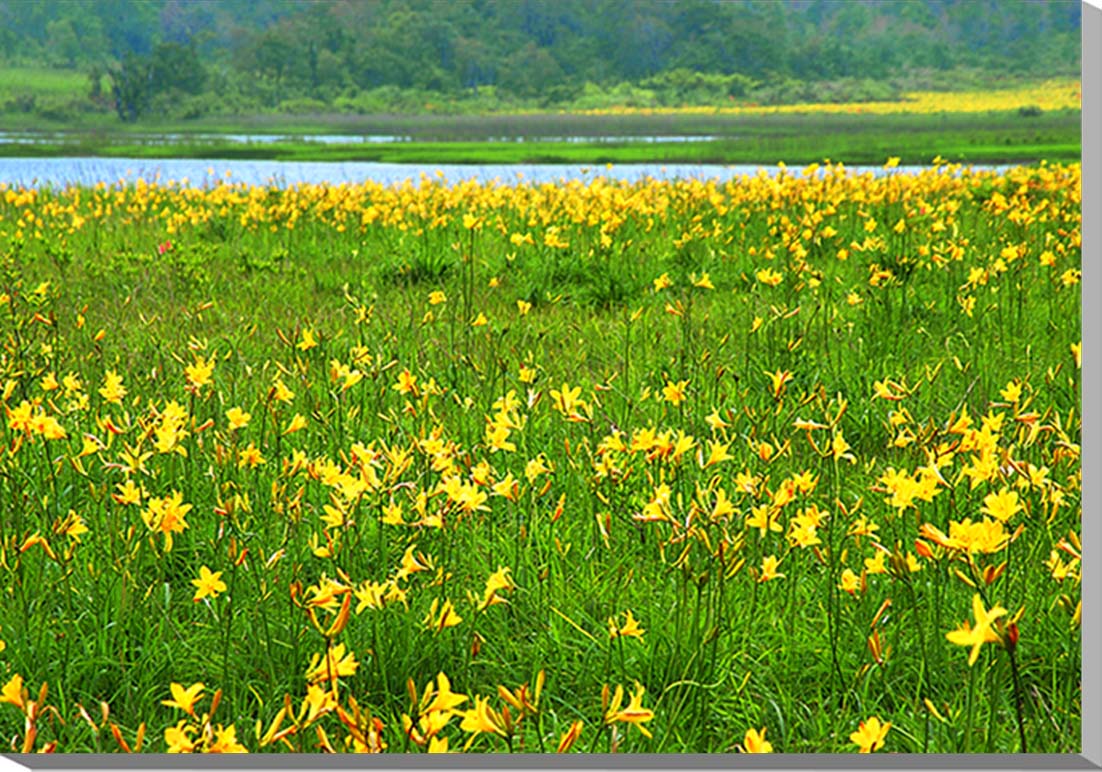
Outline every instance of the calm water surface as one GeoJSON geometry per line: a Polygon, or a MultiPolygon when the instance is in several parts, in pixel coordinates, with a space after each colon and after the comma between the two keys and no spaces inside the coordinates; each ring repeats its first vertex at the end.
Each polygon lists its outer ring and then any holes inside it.
{"type": "MultiPolygon", "coordinates": [[[[547,164],[442,165],[359,162],[293,162],[254,160],[190,159],[165,159],[161,160],[81,157],[55,158],[0,158],[0,186],[16,187],[61,188],[71,185],[132,184],[139,180],[184,186],[207,187],[222,183],[239,183],[283,187],[306,183],[352,184],[373,181],[385,184],[399,184],[408,180],[416,183],[424,176],[455,182],[472,179],[485,183],[513,184],[519,181],[537,183],[592,179],[599,176],[617,180],[636,181],[650,177],[656,179],[715,179],[721,181],[758,174],[760,170],[775,176],[781,167],[770,165],[747,165],[633,164],[586,166],[547,164]]],[[[928,168],[924,166],[903,166],[887,170],[880,166],[846,167],[854,175],[869,172],[875,175],[917,173],[928,168]]],[[[976,170],[1005,170],[1010,166],[972,166],[976,170]]],[[[788,167],[789,174],[801,174],[803,167],[788,167]]]]}
{"type": "MultiPolygon", "coordinates": [[[[415,141],[412,135],[381,134],[319,134],[303,135],[252,133],[223,134],[205,133],[186,134],[178,133],[163,133],[141,134],[136,133],[114,138],[140,144],[159,145],[208,143],[271,144],[282,142],[301,142],[326,145],[357,144],[385,144],[415,141]]],[[[639,142],[656,143],[700,142],[717,140],[715,135],[600,135],[582,136],[578,135],[560,136],[509,135],[480,138],[484,141],[516,143],[535,142],[603,143],[639,142]]],[[[12,132],[0,131],[0,144],[35,145],[69,142],[80,136],[69,132],[12,132]]]]}

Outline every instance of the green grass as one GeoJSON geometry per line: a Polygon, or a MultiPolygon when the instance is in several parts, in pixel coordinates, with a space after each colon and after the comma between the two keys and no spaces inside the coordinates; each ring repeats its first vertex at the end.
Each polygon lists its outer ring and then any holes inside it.
{"type": "Polygon", "coordinates": [[[880,164],[890,156],[899,156],[904,164],[926,164],[939,155],[954,162],[991,163],[1074,160],[1081,156],[1081,120],[1078,112],[1068,111],[1026,118],[1013,113],[928,116],[858,116],[836,115],[800,116],[483,116],[444,121],[437,117],[420,120],[396,117],[328,118],[313,124],[277,122],[270,124],[207,122],[182,127],[177,124],[71,133],[62,141],[32,145],[0,145],[0,155],[37,156],[93,155],[146,158],[217,158],[298,161],[369,161],[393,163],[552,163],[575,164],[634,163],[813,163],[827,158],[849,164],[880,164]],[[242,132],[289,133],[304,131],[412,136],[413,142],[324,144],[298,140],[249,144],[213,139],[188,139],[188,132],[242,132]],[[551,136],[622,136],[623,142],[547,142],[539,139],[551,136]],[[714,141],[664,142],[630,141],[632,136],[716,136],[714,141]],[[134,134],[153,131],[176,132],[185,129],[179,142],[142,142],[134,134]],[[504,136],[527,138],[524,142],[497,142],[485,138],[504,136]]]}
{"type": "Polygon", "coordinates": [[[1081,143],[1059,141],[1058,136],[1049,142],[1018,142],[1012,135],[990,132],[978,135],[948,137],[942,134],[908,138],[908,142],[893,145],[888,135],[866,142],[850,137],[832,138],[812,144],[803,139],[749,140],[744,142],[612,143],[564,143],[530,142],[513,144],[448,142],[387,144],[376,148],[359,145],[320,145],[307,143],[221,144],[216,142],[188,145],[149,145],[145,144],[5,146],[0,152],[15,157],[58,157],[77,155],[155,159],[175,158],[291,161],[350,161],[417,164],[623,164],[636,163],[747,164],[783,161],[794,165],[820,162],[825,158],[851,165],[881,163],[890,156],[900,157],[902,164],[927,164],[939,156],[950,162],[994,163],[1079,160],[1081,153],[1081,143]]]}
{"type": "MultiPolygon", "coordinates": [[[[408,595],[376,609],[353,607],[347,625],[330,636],[360,663],[332,689],[381,719],[390,751],[420,750],[402,731],[410,678],[420,692],[443,671],[456,691],[503,709],[498,686],[514,689],[546,673],[539,714],[526,717],[510,739],[481,734],[471,751],[553,751],[574,720],[585,722],[574,751],[731,753],[753,726],[782,752],[854,752],[849,736],[872,715],[891,723],[886,752],[1018,752],[1080,752],[1080,636],[1070,617],[1081,594],[1074,574],[1058,582],[1047,563],[1053,549],[1067,565],[1080,522],[1080,378],[1071,351],[1081,340],[1079,169],[1049,168],[855,182],[595,183],[585,188],[305,188],[171,192],[157,187],[11,194],[0,201],[0,380],[3,396],[0,543],[0,687],[20,674],[34,701],[42,683],[64,723],[38,718],[34,750],[56,740],[58,751],[116,751],[111,722],[130,745],[145,724],[145,750],[163,751],[183,711],[167,705],[171,683],[207,685],[192,725],[201,727],[215,689],[223,692],[215,718],[253,752],[288,695],[298,715],[312,658],[324,654],[335,610],[316,609],[320,631],[304,608],[328,577],[356,589],[394,579],[410,546],[425,568],[395,581],[408,595]],[[874,569],[880,551],[916,555],[921,526],[977,521],[1004,487],[1020,496],[1006,529],[1023,533],[991,554],[939,552],[916,572],[874,569]],[[1015,656],[998,643],[983,644],[975,664],[945,635],[972,617],[973,586],[979,584],[986,608],[1024,609],[1015,656]],[[936,496],[897,510],[884,489],[889,468],[913,474],[951,446],[936,496]],[[625,686],[625,701],[643,684],[651,739],[623,723],[603,727],[602,686],[625,686]],[[177,490],[191,509],[170,547],[148,507],[177,490]],[[824,513],[813,548],[786,540],[791,525],[812,506],[824,513]],[[516,587],[498,591],[507,602],[476,610],[490,575],[505,565],[516,587]],[[221,573],[227,589],[213,599],[192,600],[201,566],[221,573]],[[696,440],[680,459],[642,440],[646,431],[696,440]],[[433,633],[422,621],[448,599],[463,621],[433,633]],[[188,391],[186,369],[200,358],[214,362],[210,382],[188,391]],[[518,482],[517,497],[465,498],[509,476],[518,482]],[[629,609],[645,631],[640,639],[608,637],[629,609]],[[986,446],[996,465],[974,488],[966,474],[986,446]],[[867,586],[852,596],[839,587],[844,569],[863,574],[867,586]],[[115,499],[126,478],[145,489],[140,505],[115,499]],[[183,410],[176,447],[164,417],[172,400],[183,410]],[[767,556],[779,557],[781,577],[758,582],[767,556]],[[781,532],[752,525],[773,503],[781,532]],[[776,497],[796,475],[808,485],[786,503],[776,497]],[[111,402],[107,372],[120,374],[127,395],[111,402]],[[965,411],[985,433],[952,429],[965,411]],[[252,418],[235,430],[227,413],[237,406],[252,418]],[[510,429],[498,449],[486,432],[496,424],[510,429]],[[731,457],[706,466],[712,441],[731,457]],[[67,536],[70,510],[89,531],[67,536]],[[734,509],[713,517],[720,488],[734,509]],[[884,655],[878,664],[868,645],[875,630],[884,655]],[[251,445],[266,463],[239,463],[251,445]],[[863,516],[878,526],[871,536],[857,533],[863,516]],[[1019,486],[1031,468],[1048,482],[1019,486]],[[52,417],[67,436],[47,440],[52,417]],[[884,381],[899,401],[875,397],[884,381]],[[306,428],[284,434],[296,413],[306,428]],[[276,378],[294,394],[280,402],[276,378]],[[800,429],[798,419],[832,428],[800,429]]],[[[348,731],[332,711],[287,738],[294,750],[316,750],[319,725],[340,750],[348,731]]],[[[0,703],[0,735],[23,741],[27,719],[15,704],[0,703]]],[[[472,736],[454,716],[442,731],[456,750],[472,736]]]]}
{"type": "Polygon", "coordinates": [[[72,70],[66,70],[50,68],[22,67],[0,67],[0,100],[23,94],[30,94],[53,97],[81,97],[87,94],[89,86],[88,73],[72,70]]]}

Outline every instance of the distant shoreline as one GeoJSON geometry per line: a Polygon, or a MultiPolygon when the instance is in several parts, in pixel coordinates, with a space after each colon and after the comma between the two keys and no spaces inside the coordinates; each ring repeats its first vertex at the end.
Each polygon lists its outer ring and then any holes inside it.
{"type": "MultiPolygon", "coordinates": [[[[453,120],[415,116],[329,116],[263,121],[257,115],[228,120],[143,125],[139,127],[98,127],[44,134],[41,141],[0,142],[1,157],[114,157],[297,161],[348,161],[469,164],[528,163],[592,164],[617,163],[688,163],[693,164],[814,163],[828,159],[849,164],[879,164],[894,156],[905,164],[927,164],[937,156],[954,163],[1020,163],[1075,160],[1081,156],[1081,112],[1064,110],[1026,117],[1016,112],[918,115],[803,115],[732,116],[712,115],[656,116],[525,115],[509,116],[469,116],[453,120]],[[253,133],[287,135],[276,142],[246,143],[222,136],[253,133]],[[363,135],[406,136],[409,141],[363,142],[363,135]],[[325,143],[309,141],[312,135],[347,135],[348,144],[329,136],[325,143]],[[606,138],[601,141],[575,141],[569,138],[606,138]]],[[[40,133],[0,123],[0,131],[33,135],[40,133]]]]}

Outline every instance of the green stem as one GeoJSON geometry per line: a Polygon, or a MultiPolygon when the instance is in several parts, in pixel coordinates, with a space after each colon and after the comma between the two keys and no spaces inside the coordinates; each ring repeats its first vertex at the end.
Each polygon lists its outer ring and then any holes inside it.
{"type": "Polygon", "coordinates": [[[226,606],[227,604],[225,631],[223,641],[223,658],[222,681],[223,685],[230,683],[229,678],[229,672],[230,662],[229,651],[232,622],[234,614],[234,602],[237,568],[235,559],[231,567],[229,592],[226,598],[226,606]]]}
{"type": "Polygon", "coordinates": [[[974,709],[975,675],[975,667],[969,667],[970,674],[968,687],[965,730],[964,747],[964,753],[970,753],[971,749],[974,709]]]}
{"type": "Polygon", "coordinates": [[[1025,731],[1025,725],[1024,721],[1022,692],[1014,648],[1008,648],[1010,662],[1015,694],[1015,703],[1016,717],[1019,731],[1020,753],[1028,753],[1025,731]]]}

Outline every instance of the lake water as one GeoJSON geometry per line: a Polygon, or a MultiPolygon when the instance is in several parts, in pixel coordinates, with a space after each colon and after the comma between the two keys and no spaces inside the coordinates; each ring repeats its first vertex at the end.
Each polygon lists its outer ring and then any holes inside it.
{"type": "MultiPolygon", "coordinates": [[[[147,134],[136,133],[124,135],[115,135],[113,139],[141,144],[160,145],[184,143],[192,144],[209,142],[251,144],[269,144],[286,141],[302,141],[324,145],[343,144],[382,144],[407,141],[411,141],[413,137],[400,135],[334,135],[316,134],[303,137],[283,134],[269,134],[157,133],[147,134]]],[[[81,135],[70,132],[10,132],[0,131],[0,144],[35,145],[72,142],[80,139],[81,135]]]]}
{"type": "MultiPolygon", "coordinates": [[[[416,183],[423,175],[452,183],[472,179],[485,183],[513,184],[517,182],[538,183],[593,179],[599,176],[617,180],[636,181],[650,177],[656,179],[715,179],[721,181],[756,174],[763,169],[770,174],[777,174],[781,168],[773,165],[655,164],[631,164],[590,166],[547,164],[438,165],[359,162],[291,162],[258,160],[182,159],[161,160],[83,157],[55,158],[0,158],[0,185],[9,187],[62,188],[70,185],[133,184],[139,180],[196,187],[209,187],[222,182],[281,187],[305,183],[351,184],[374,181],[384,184],[399,184],[408,180],[416,183]]],[[[929,166],[902,166],[887,170],[880,166],[846,167],[853,174],[870,172],[875,175],[919,173],[929,166]]],[[[975,166],[970,168],[1002,171],[1011,167],[1005,166],[975,166]]],[[[787,167],[790,174],[800,174],[803,167],[787,167]]]]}
{"type": "MultiPolygon", "coordinates": [[[[380,134],[321,134],[299,135],[257,133],[241,134],[183,133],[157,133],[145,134],[135,133],[116,138],[139,144],[156,145],[218,143],[253,144],[264,145],[282,142],[301,142],[325,145],[358,144],[383,144],[411,142],[416,138],[410,135],[380,134]]],[[[714,135],[605,135],[595,136],[572,135],[566,136],[552,135],[546,136],[512,135],[479,138],[484,141],[511,143],[528,143],[551,142],[606,144],[628,142],[661,143],[705,142],[719,139],[714,135]]],[[[28,146],[72,142],[80,136],[70,132],[0,132],[0,143],[28,146]]]]}

